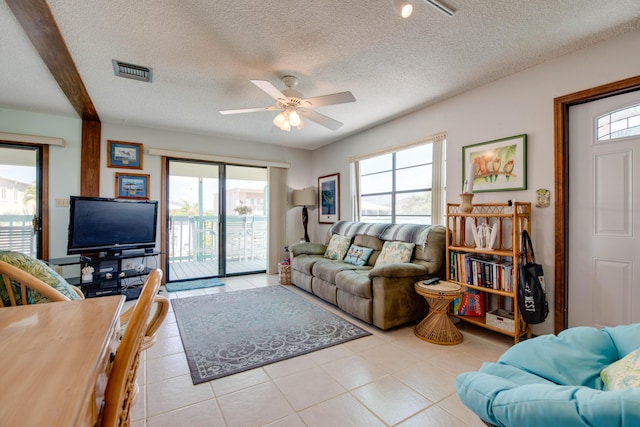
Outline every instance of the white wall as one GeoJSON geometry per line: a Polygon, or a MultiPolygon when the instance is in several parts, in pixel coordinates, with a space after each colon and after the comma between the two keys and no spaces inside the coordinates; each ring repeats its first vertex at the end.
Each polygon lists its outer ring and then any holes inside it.
{"type": "MultiPolygon", "coordinates": [[[[285,220],[286,234],[283,238],[284,242],[296,242],[302,234],[302,225],[300,217],[300,208],[290,206],[291,190],[310,186],[311,151],[272,145],[222,139],[199,135],[139,127],[102,123],[101,148],[100,197],[115,197],[115,172],[145,173],[150,175],[150,199],[160,199],[160,157],[148,155],[148,148],[155,148],[276,162],[289,163],[291,168],[287,171],[288,202],[285,220]],[[113,140],[144,143],[144,170],[138,170],[107,168],[107,140],[113,140]]],[[[68,220],[68,208],[55,207],[55,199],[68,199],[70,195],[80,195],[80,165],[81,131],[82,124],[80,119],[8,109],[0,109],[0,132],[64,138],[64,147],[52,146],[50,150],[50,205],[50,258],[66,256],[68,220]]],[[[278,257],[285,257],[284,244],[278,257]]]]}
{"type": "MultiPolygon", "coordinates": [[[[290,167],[287,172],[288,206],[285,222],[286,226],[285,244],[298,241],[302,231],[302,225],[300,217],[300,208],[291,206],[291,190],[310,186],[308,179],[311,166],[311,151],[280,146],[216,138],[207,136],[131,126],[102,123],[102,140],[100,192],[103,197],[115,197],[115,173],[128,171],[123,169],[107,168],[107,141],[112,140],[142,143],[144,147],[144,169],[130,172],[150,174],[150,199],[160,200],[160,185],[161,157],[147,154],[150,148],[162,149],[264,161],[289,163],[290,167]]],[[[284,245],[282,245],[282,251],[278,256],[284,258],[284,245]]]]}
{"type": "MultiPolygon", "coordinates": [[[[348,157],[374,151],[386,146],[417,141],[442,131],[447,132],[447,203],[458,203],[462,182],[462,146],[526,133],[528,137],[528,189],[524,191],[477,193],[474,198],[474,203],[503,202],[509,199],[535,204],[535,190],[541,188],[550,189],[552,196],[552,206],[548,208],[533,208],[533,240],[537,260],[544,267],[550,305],[553,309],[554,269],[554,131],[553,102],[554,98],[640,74],[640,55],[635,54],[640,44],[640,30],[559,58],[465,93],[388,123],[314,151],[312,163],[315,177],[337,172],[341,173],[341,219],[349,219],[352,204],[347,190],[350,186],[348,157]]],[[[535,326],[534,333],[553,333],[553,312],[544,324],[535,326]]],[[[314,237],[325,235],[327,226],[314,223],[314,237]]]]}
{"type": "MultiPolygon", "coordinates": [[[[431,135],[444,131],[448,133],[447,146],[447,202],[456,202],[462,185],[461,150],[463,146],[524,133],[528,134],[528,187],[526,191],[482,193],[476,195],[474,202],[500,202],[510,199],[535,203],[535,190],[543,187],[552,191],[552,207],[533,209],[533,237],[537,259],[545,268],[551,308],[553,307],[554,217],[553,207],[554,181],[553,98],[640,74],[640,55],[636,55],[640,40],[640,30],[565,56],[438,103],[414,113],[311,152],[267,145],[218,139],[204,136],[104,123],[102,127],[103,152],[102,156],[101,195],[113,197],[115,169],[106,169],[106,141],[110,139],[144,143],[146,149],[151,147],[292,163],[287,180],[290,190],[317,185],[317,177],[340,172],[341,182],[341,219],[349,219],[352,206],[349,191],[351,184],[348,157],[374,151],[387,146],[422,140],[431,135]]],[[[0,131],[62,137],[67,141],[64,148],[53,147],[51,151],[51,256],[64,255],[66,242],[67,210],[52,207],[55,199],[79,193],[80,120],[61,117],[0,109],[0,131]]],[[[300,208],[290,208],[285,219],[287,225],[286,242],[296,242],[302,233],[300,208]]],[[[145,155],[144,173],[149,173],[152,179],[151,198],[159,198],[159,182],[152,180],[160,174],[159,158],[145,155]]],[[[317,223],[317,207],[309,211],[309,229],[312,240],[322,240],[329,226],[317,223]]],[[[536,334],[553,332],[553,320],[551,315],[546,323],[535,327],[536,334]]]]}
{"type": "Polygon", "coordinates": [[[64,146],[51,146],[49,152],[49,198],[50,228],[50,257],[57,257],[66,256],[68,220],[68,208],[55,208],[55,199],[68,199],[70,195],[78,195],[80,190],[80,162],[81,128],[82,124],[80,119],[6,109],[0,109],[0,132],[63,138],[64,146]]]}

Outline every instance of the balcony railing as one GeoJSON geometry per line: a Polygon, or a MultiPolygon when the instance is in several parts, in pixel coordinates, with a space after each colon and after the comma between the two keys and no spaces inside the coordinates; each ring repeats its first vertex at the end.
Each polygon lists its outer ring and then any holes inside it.
{"type": "MultiPolygon", "coordinates": [[[[171,227],[169,237],[169,262],[196,261],[215,261],[219,258],[218,248],[220,233],[218,216],[171,216],[171,227]]],[[[267,216],[229,216],[226,220],[226,260],[245,261],[259,259],[266,259],[267,249],[267,216]]],[[[33,233],[32,215],[0,215],[0,250],[11,250],[24,253],[31,256],[36,257],[35,237],[33,233]]]]}
{"type": "Polygon", "coordinates": [[[33,230],[33,215],[0,215],[0,250],[10,250],[23,253],[30,256],[35,257],[36,253],[35,238],[33,230]]]}
{"type": "MultiPolygon", "coordinates": [[[[171,215],[171,222],[169,252],[169,262],[196,261],[213,261],[219,258],[218,248],[220,236],[220,224],[218,216],[183,216],[171,215]]],[[[226,220],[226,259],[242,261],[259,258],[266,259],[267,247],[267,216],[228,216],[226,220]]]]}

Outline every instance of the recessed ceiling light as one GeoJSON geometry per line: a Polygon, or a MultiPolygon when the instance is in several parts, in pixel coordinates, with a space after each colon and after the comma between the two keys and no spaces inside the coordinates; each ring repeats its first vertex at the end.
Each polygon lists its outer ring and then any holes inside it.
{"type": "Polygon", "coordinates": [[[394,0],[393,2],[395,10],[399,13],[402,18],[407,18],[412,14],[413,10],[413,5],[407,1],[405,0],[394,0]]]}

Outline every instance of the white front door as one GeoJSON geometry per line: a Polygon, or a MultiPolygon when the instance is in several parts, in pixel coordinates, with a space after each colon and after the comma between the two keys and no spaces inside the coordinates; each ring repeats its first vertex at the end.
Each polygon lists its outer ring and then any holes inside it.
{"type": "MultiPolygon", "coordinates": [[[[640,103],[640,92],[633,92],[572,107],[569,114],[569,186],[569,229],[568,326],[590,326],[601,327],[640,322],[640,136],[637,131],[640,126],[640,107],[635,112],[636,117],[621,123],[613,113],[610,128],[632,128],[627,132],[632,133],[635,125],[636,135],[598,141],[598,118],[640,103]]],[[[600,126],[607,120],[601,119],[600,126]]]]}

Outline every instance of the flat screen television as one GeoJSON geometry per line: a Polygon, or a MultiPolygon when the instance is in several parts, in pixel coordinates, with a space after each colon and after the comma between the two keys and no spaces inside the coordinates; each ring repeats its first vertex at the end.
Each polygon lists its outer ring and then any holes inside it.
{"type": "Polygon", "coordinates": [[[118,255],[124,250],[140,249],[145,250],[152,250],[156,245],[156,236],[158,201],[133,201],[107,198],[70,196],[70,215],[67,254],[79,254],[105,252],[109,255],[118,255]]]}

